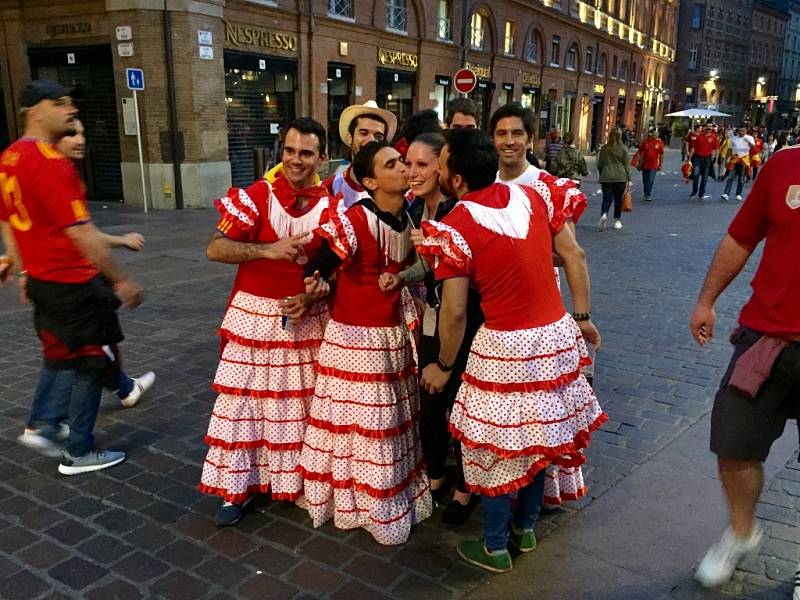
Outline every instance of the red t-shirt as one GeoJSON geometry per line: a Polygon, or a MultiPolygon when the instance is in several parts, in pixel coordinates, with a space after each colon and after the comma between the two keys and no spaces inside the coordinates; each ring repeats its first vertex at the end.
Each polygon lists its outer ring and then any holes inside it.
{"type": "Polygon", "coordinates": [[[753,294],[741,312],[739,322],[743,325],[766,334],[792,337],[800,335],[800,262],[793,257],[800,255],[800,148],[784,148],[775,154],[766,162],[746,200],[729,227],[728,233],[739,243],[749,248],[755,248],[762,240],[766,239],[762,258],[751,284],[753,294]]]}
{"type": "Polygon", "coordinates": [[[697,137],[692,146],[696,155],[700,157],[708,157],[712,155],[714,151],[719,148],[719,143],[717,137],[712,133],[703,133],[697,137]]]}
{"type": "Polygon", "coordinates": [[[687,133],[684,139],[687,145],[689,150],[692,150],[694,146],[694,143],[698,136],[692,131],[688,132],[690,133],[687,133]]]}
{"type": "Polygon", "coordinates": [[[643,163],[642,168],[645,170],[653,170],[658,169],[661,162],[661,157],[664,151],[664,144],[662,140],[658,138],[650,138],[648,137],[642,141],[639,147],[639,152],[643,159],[643,163]]]}
{"type": "Polygon", "coordinates": [[[64,230],[68,227],[89,222],[91,218],[85,203],[85,189],[72,162],[57,151],[53,145],[29,138],[23,138],[10,145],[0,156],[0,192],[2,196],[0,207],[0,219],[11,225],[23,266],[32,278],[61,283],[84,283],[99,273],[99,269],[81,253],[64,230]]]}

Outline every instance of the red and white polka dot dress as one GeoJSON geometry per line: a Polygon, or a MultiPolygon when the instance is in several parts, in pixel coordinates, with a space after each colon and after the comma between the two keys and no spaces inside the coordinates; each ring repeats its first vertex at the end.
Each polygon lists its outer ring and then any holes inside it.
{"type": "Polygon", "coordinates": [[[563,212],[553,204],[548,187],[540,181],[529,188],[496,184],[478,192],[467,194],[443,221],[422,223],[426,239],[418,251],[429,258],[435,266],[437,279],[469,275],[480,294],[485,323],[473,341],[465,373],[450,418],[450,432],[462,445],[465,479],[469,490],[491,496],[508,494],[529,484],[538,472],[552,464],[549,489],[557,498],[574,499],[586,493],[581,474],[574,472],[584,460],[580,450],[588,446],[591,432],[607,420],[580,369],[590,361],[578,324],[565,311],[552,274],[552,238],[563,225],[563,212]]]}
{"type": "Polygon", "coordinates": [[[407,290],[384,293],[378,287],[379,272],[400,272],[413,254],[407,230],[397,233],[364,207],[358,204],[323,227],[320,233],[345,262],[338,274],[332,312],[318,356],[318,377],[299,466],[304,478],[304,498],[298,503],[309,511],[316,528],[332,518],[336,527],[343,529],[364,528],[381,544],[400,544],[407,540],[412,526],[431,516],[432,503],[424,467],[418,430],[419,404],[416,369],[410,327],[414,326],[413,302],[407,290]]]}
{"type": "MultiPolygon", "coordinates": [[[[303,292],[302,264],[267,260],[259,260],[240,264],[231,299],[219,331],[224,346],[213,387],[219,394],[214,406],[205,440],[209,447],[199,487],[203,493],[221,496],[225,501],[241,503],[254,493],[270,491],[274,499],[295,501],[302,494],[302,478],[297,469],[316,379],[315,360],[329,316],[327,303],[321,302],[311,306],[302,318],[284,327],[280,311],[280,299],[303,292]]],[[[312,230],[327,219],[327,198],[316,199],[304,214],[298,214],[293,198],[280,183],[270,186],[262,180],[246,190],[233,189],[217,204],[222,216],[218,228],[225,236],[238,241],[267,243],[312,230]]]]}

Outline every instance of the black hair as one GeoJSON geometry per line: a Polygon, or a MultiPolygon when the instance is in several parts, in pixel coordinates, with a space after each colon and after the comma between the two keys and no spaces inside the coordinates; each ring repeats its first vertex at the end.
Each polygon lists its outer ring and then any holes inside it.
{"type": "Polygon", "coordinates": [[[445,132],[446,143],[449,150],[447,165],[451,175],[461,175],[470,191],[478,190],[487,187],[495,182],[498,169],[498,156],[497,151],[491,139],[487,133],[478,129],[450,129],[445,132]]]}
{"type": "Polygon", "coordinates": [[[374,163],[375,155],[382,149],[391,146],[385,139],[380,141],[372,141],[362,146],[354,157],[352,163],[352,173],[356,181],[363,186],[363,179],[369,177],[374,177],[374,163]]]}
{"type": "Polygon", "coordinates": [[[320,157],[326,153],[327,139],[326,131],[323,125],[311,117],[299,117],[288,123],[284,130],[284,142],[287,133],[292,129],[296,130],[302,134],[314,134],[318,139],[318,145],[320,157]]]}
{"type": "Polygon", "coordinates": [[[501,119],[511,117],[517,117],[521,119],[525,130],[529,138],[533,137],[535,129],[535,116],[532,110],[524,107],[518,102],[512,102],[497,109],[492,116],[490,122],[490,134],[494,134],[497,124],[501,119]]]}
{"type": "Polygon", "coordinates": [[[426,109],[415,113],[408,117],[401,131],[396,138],[404,138],[409,145],[421,134],[431,132],[439,132],[442,130],[437,113],[432,109],[426,109]]]}
{"type": "Polygon", "coordinates": [[[436,156],[439,156],[442,148],[446,142],[444,135],[440,132],[428,132],[418,135],[412,142],[422,143],[431,148],[436,156]]]}
{"type": "Polygon", "coordinates": [[[448,127],[452,124],[455,114],[458,113],[474,117],[477,123],[479,123],[479,109],[476,102],[469,98],[458,97],[452,100],[448,103],[445,122],[448,127]]]}
{"type": "Polygon", "coordinates": [[[359,120],[365,118],[373,120],[382,123],[384,126],[384,134],[388,134],[388,130],[389,128],[387,122],[380,116],[376,114],[362,114],[352,119],[349,125],[348,130],[351,137],[353,136],[359,120]]]}

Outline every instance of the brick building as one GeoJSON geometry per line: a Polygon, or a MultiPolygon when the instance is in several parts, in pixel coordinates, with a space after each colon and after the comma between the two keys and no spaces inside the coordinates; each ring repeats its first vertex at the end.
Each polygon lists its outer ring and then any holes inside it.
{"type": "Polygon", "coordinates": [[[91,149],[83,168],[92,197],[141,204],[142,196],[131,98],[125,68],[143,68],[146,88],[138,94],[148,195],[156,207],[206,206],[230,185],[251,182],[259,164],[272,160],[281,125],[297,115],[310,114],[330,127],[332,157],[346,157],[337,134],[337,118],[343,107],[373,99],[402,118],[417,110],[431,107],[443,114],[444,105],[454,96],[452,74],[465,65],[478,75],[478,87],[470,94],[481,106],[485,117],[506,101],[517,100],[532,107],[538,115],[540,133],[555,125],[575,133],[584,151],[603,142],[611,126],[620,125],[641,132],[650,122],[657,122],[671,105],[677,6],[675,0],[540,0],[523,5],[509,0],[74,0],[0,0],[0,144],[19,135],[23,125],[17,103],[20,90],[31,77],[48,77],[89,90],[80,107],[91,149]]]}
{"type": "Polygon", "coordinates": [[[771,129],[776,126],[779,116],[778,109],[780,77],[782,69],[786,24],[791,19],[787,8],[781,3],[771,0],[756,0],[753,8],[749,63],[749,100],[746,113],[747,120],[754,125],[764,125],[771,129]]]}

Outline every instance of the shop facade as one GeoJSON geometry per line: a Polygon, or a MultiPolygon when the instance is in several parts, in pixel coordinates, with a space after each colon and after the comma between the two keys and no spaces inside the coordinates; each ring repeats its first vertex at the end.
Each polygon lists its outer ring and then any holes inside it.
{"type": "Polygon", "coordinates": [[[231,185],[245,185],[278,159],[282,129],[294,116],[311,115],[328,127],[330,158],[350,158],[338,135],[338,116],[347,105],[373,100],[403,120],[418,109],[434,108],[443,120],[448,102],[459,95],[453,88],[453,74],[463,66],[474,71],[479,83],[469,96],[478,103],[484,125],[499,105],[518,100],[535,111],[539,140],[552,126],[575,134],[581,150],[588,151],[605,141],[610,128],[623,123],[640,133],[646,119],[663,107],[639,77],[623,79],[610,71],[611,60],[670,63],[626,39],[597,28],[580,4],[564,2],[563,10],[537,5],[521,14],[517,5],[504,1],[489,5],[425,0],[394,0],[365,4],[343,0],[310,3],[300,13],[286,0],[198,0],[166,3],[141,0],[0,0],[4,28],[0,32],[0,143],[19,137],[24,126],[18,105],[19,92],[32,77],[50,77],[85,90],[79,106],[88,137],[89,154],[81,166],[91,198],[139,205],[143,202],[131,99],[124,70],[131,67],[144,69],[146,86],[138,95],[148,201],[157,208],[208,206],[231,185]]]}

